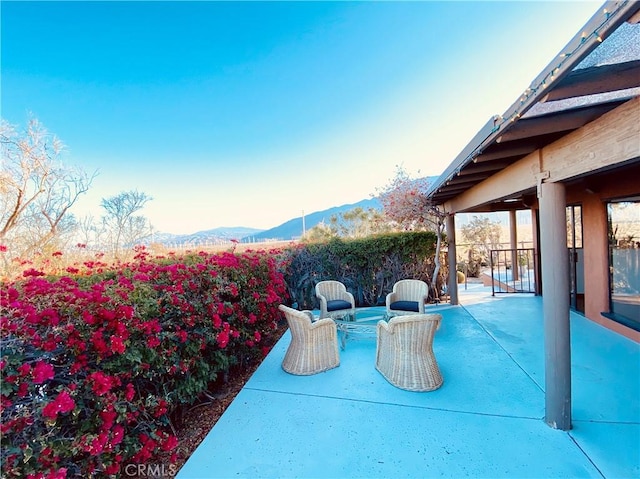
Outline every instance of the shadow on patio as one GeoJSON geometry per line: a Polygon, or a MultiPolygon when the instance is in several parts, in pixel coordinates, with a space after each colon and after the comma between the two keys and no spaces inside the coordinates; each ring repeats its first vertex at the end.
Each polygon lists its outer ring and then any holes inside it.
{"type": "Polygon", "coordinates": [[[573,428],[569,433],[552,429],[544,423],[544,361],[542,317],[542,298],[529,295],[504,295],[492,297],[490,289],[474,284],[459,293],[462,306],[439,305],[428,308],[443,315],[442,325],[434,340],[434,350],[445,382],[439,390],[426,393],[409,392],[392,387],[375,369],[375,336],[348,339],[339,367],[310,377],[285,374],[280,365],[291,338],[287,331],[179,473],[178,478],[305,478],[546,477],[592,477],[623,478],[640,477],[640,346],[576,314],[571,313],[573,409],[573,428]]]}

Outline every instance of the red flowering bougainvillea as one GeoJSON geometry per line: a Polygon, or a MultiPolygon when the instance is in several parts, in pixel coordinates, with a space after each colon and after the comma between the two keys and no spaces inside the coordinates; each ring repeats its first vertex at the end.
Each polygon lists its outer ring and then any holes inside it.
{"type": "Polygon", "coordinates": [[[111,270],[103,263],[91,262],[65,269],[76,276],[49,277],[40,271],[26,270],[22,280],[0,285],[0,306],[1,386],[0,393],[2,477],[53,478],[78,477],[119,477],[125,464],[146,461],[156,453],[174,451],[179,444],[171,429],[170,416],[180,405],[192,403],[215,379],[235,365],[249,364],[264,357],[263,342],[276,330],[280,315],[276,307],[286,300],[287,291],[276,253],[257,252],[189,255],[182,258],[152,258],[142,249],[134,261],[111,270]]]}

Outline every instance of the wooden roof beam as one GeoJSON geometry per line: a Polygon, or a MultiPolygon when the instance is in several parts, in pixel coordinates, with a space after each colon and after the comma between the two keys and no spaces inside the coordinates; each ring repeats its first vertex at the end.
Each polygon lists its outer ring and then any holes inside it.
{"type": "Polygon", "coordinates": [[[541,99],[541,102],[560,100],[570,98],[638,87],[640,86],[640,59],[628,62],[587,68],[576,70],[569,74],[541,99]]]}
{"type": "Polygon", "coordinates": [[[488,151],[479,155],[474,159],[474,163],[481,163],[501,159],[526,155],[538,148],[532,143],[517,145],[519,146],[502,147],[494,151],[488,151]]]}
{"type": "MultiPolygon", "coordinates": [[[[511,160],[504,160],[500,159],[495,161],[486,161],[482,163],[472,163],[462,170],[461,170],[459,174],[460,176],[497,171],[506,167],[514,162],[511,160]]],[[[535,148],[531,149],[527,147],[527,154],[535,150],[535,148]]],[[[526,155],[523,152],[522,155],[526,155]]]]}
{"type": "Polygon", "coordinates": [[[495,140],[500,143],[538,136],[564,131],[568,132],[577,129],[606,112],[614,108],[615,104],[602,104],[583,108],[577,108],[553,115],[544,115],[522,119],[502,135],[495,140]]]}
{"type": "Polygon", "coordinates": [[[445,184],[450,185],[457,185],[470,184],[474,184],[487,178],[490,175],[486,173],[480,173],[476,174],[462,175],[455,176],[445,184]]]}

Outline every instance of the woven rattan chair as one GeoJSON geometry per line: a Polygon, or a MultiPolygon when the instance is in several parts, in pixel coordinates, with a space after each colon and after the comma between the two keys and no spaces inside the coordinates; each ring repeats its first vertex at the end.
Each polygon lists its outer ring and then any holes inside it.
{"type": "Polygon", "coordinates": [[[297,375],[310,375],[322,372],[336,367],[340,364],[338,348],[336,323],[331,319],[321,319],[312,322],[313,314],[309,311],[299,311],[280,304],[279,310],[283,312],[287,320],[291,335],[291,341],[281,366],[286,372],[297,375]]]}
{"type": "Polygon", "coordinates": [[[347,291],[345,285],[338,281],[327,280],[317,283],[315,288],[316,296],[319,302],[320,318],[331,318],[333,319],[344,318],[350,315],[353,320],[355,317],[355,301],[353,295],[347,291]]]}
{"type": "Polygon", "coordinates": [[[411,391],[431,391],[441,387],[443,380],[433,350],[433,340],[435,332],[442,318],[440,314],[418,314],[393,318],[389,322],[379,321],[377,327],[376,369],[392,384],[399,388],[411,391]]]}
{"type": "Polygon", "coordinates": [[[386,296],[386,310],[387,320],[395,316],[406,315],[425,314],[425,305],[428,295],[428,286],[426,282],[420,280],[410,279],[405,279],[399,281],[394,284],[392,292],[386,296]]]}

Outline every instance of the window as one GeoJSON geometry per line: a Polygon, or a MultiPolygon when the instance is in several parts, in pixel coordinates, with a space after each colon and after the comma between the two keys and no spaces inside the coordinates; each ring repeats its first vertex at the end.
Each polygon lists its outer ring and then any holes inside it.
{"type": "Polygon", "coordinates": [[[584,294],[584,256],[582,240],[583,236],[582,209],[581,205],[571,205],[566,208],[567,234],[567,246],[569,250],[570,291],[570,304],[572,309],[584,313],[585,309],[584,294]]]}
{"type": "Polygon", "coordinates": [[[619,200],[608,204],[610,267],[610,304],[611,318],[640,331],[640,198],[636,197],[619,200]]]}
{"type": "Polygon", "coordinates": [[[567,244],[568,248],[582,248],[582,207],[579,205],[574,205],[566,207],[567,227],[567,244]]]}

